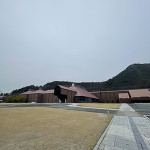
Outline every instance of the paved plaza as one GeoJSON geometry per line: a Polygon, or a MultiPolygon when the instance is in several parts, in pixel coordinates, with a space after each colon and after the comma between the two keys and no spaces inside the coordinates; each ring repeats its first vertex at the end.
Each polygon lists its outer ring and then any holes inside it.
{"type": "MultiPolygon", "coordinates": [[[[103,140],[98,149],[99,150],[150,150],[150,120],[141,115],[140,117],[138,116],[117,116],[115,115],[113,119],[112,123],[109,128],[103,140]]],[[[126,111],[130,112],[135,111],[134,109],[127,104],[122,104],[121,108],[120,106],[120,111],[126,111]]]]}

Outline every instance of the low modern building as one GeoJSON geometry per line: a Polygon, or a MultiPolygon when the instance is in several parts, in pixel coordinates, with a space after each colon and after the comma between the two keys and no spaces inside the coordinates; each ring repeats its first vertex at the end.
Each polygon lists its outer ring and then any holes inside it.
{"type": "Polygon", "coordinates": [[[98,91],[96,92],[91,92],[92,94],[99,98],[99,102],[106,103],[118,103],[119,102],[119,98],[118,93],[117,91],[98,91]]]}
{"type": "Polygon", "coordinates": [[[34,94],[35,90],[31,89],[29,89],[29,91],[23,93],[20,95],[25,95],[27,99],[26,102],[33,102],[34,101],[35,103],[35,98],[33,94],[34,94]]]}
{"type": "Polygon", "coordinates": [[[143,103],[150,102],[150,91],[147,89],[138,89],[134,90],[129,90],[130,96],[132,100],[132,102],[136,102],[143,103]]]}
{"type": "Polygon", "coordinates": [[[131,100],[131,94],[130,96],[129,90],[118,90],[117,93],[118,91],[119,103],[131,103],[132,98],[131,100]]]}
{"type": "Polygon", "coordinates": [[[54,90],[46,90],[48,91],[44,91],[43,94],[42,102],[45,103],[55,103],[59,102],[58,99],[58,97],[54,95],[54,90]]]}
{"type": "Polygon", "coordinates": [[[27,99],[27,102],[31,102],[42,103],[57,103],[58,101],[57,95],[56,97],[54,94],[54,90],[50,90],[44,91],[40,88],[41,89],[34,91],[36,90],[32,90],[30,89],[29,91],[22,93],[22,95],[26,95],[27,99]]]}
{"type": "Polygon", "coordinates": [[[99,98],[87,91],[78,87],[72,86],[68,88],[60,85],[58,85],[55,89],[54,94],[58,97],[60,101],[64,103],[64,102],[71,103],[88,102],[99,102],[99,98]]]}
{"type": "Polygon", "coordinates": [[[128,93],[119,93],[119,103],[131,103],[131,98],[130,98],[128,93]]]}
{"type": "Polygon", "coordinates": [[[22,93],[22,95],[26,95],[27,99],[27,102],[46,103],[55,103],[59,102],[64,103],[88,103],[92,102],[107,103],[132,103],[139,102],[141,103],[150,102],[150,93],[149,89],[143,89],[125,90],[107,91],[103,91],[89,92],[86,90],[75,86],[67,87],[59,85],[53,90],[50,90],[44,91],[40,88],[39,90],[30,90],[26,92],[22,93]]]}
{"type": "Polygon", "coordinates": [[[69,89],[69,88],[64,86],[58,85],[54,90],[54,94],[56,95],[61,103],[74,103],[74,96],[75,96],[77,92],[75,90],[69,89]]]}
{"type": "Polygon", "coordinates": [[[67,87],[59,85],[53,90],[51,90],[43,91],[42,89],[36,90],[38,91],[30,90],[26,92],[22,93],[22,95],[26,95],[27,99],[27,102],[46,103],[55,103],[59,102],[64,103],[70,103],[87,102],[99,102],[99,98],[87,91],[78,87],[73,86],[71,87],[67,87]]]}
{"type": "Polygon", "coordinates": [[[134,102],[139,103],[141,102],[142,103],[150,102],[150,93],[149,89],[135,89],[133,90],[124,90],[108,91],[104,91],[90,92],[94,95],[99,98],[99,102],[104,103],[136,103],[134,102]]]}

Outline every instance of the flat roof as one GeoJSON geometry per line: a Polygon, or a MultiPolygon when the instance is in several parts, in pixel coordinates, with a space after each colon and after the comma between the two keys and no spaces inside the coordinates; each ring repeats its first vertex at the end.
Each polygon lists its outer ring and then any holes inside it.
{"type": "Polygon", "coordinates": [[[135,98],[136,96],[136,98],[145,97],[150,97],[150,91],[147,89],[138,89],[134,90],[129,90],[129,92],[131,96],[131,98],[135,98]]]}
{"type": "Polygon", "coordinates": [[[119,99],[129,99],[130,98],[128,93],[119,93],[119,99]]]}

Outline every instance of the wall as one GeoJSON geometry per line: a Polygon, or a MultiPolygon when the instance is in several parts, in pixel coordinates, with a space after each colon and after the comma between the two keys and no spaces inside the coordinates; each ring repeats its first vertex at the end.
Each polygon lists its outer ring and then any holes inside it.
{"type": "Polygon", "coordinates": [[[45,103],[57,103],[58,101],[58,97],[56,96],[52,93],[46,93],[44,94],[43,95],[42,102],[45,103]]]}
{"type": "Polygon", "coordinates": [[[74,97],[76,93],[75,91],[68,90],[61,88],[61,94],[63,95],[67,95],[67,98],[66,103],[74,103],[74,97]]]}

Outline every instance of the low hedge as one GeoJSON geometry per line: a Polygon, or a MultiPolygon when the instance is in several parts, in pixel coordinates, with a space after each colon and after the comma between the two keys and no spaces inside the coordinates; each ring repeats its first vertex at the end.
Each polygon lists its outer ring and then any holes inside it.
{"type": "Polygon", "coordinates": [[[6,103],[25,103],[26,101],[26,96],[20,95],[10,95],[12,96],[8,96],[6,99],[6,103]]]}

